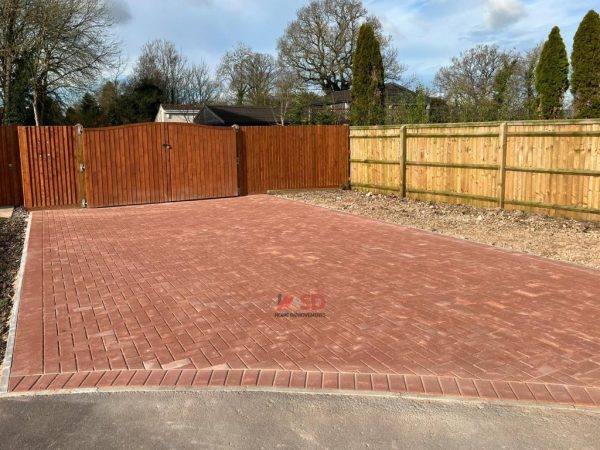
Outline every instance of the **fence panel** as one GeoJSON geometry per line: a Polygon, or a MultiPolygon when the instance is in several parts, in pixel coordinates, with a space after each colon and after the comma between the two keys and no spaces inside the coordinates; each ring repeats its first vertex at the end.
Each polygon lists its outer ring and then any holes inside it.
{"type": "Polygon", "coordinates": [[[487,207],[498,206],[586,220],[600,220],[600,120],[574,121],[416,125],[400,127],[352,127],[351,132],[351,164],[352,184],[359,188],[385,193],[394,193],[420,199],[470,204],[487,207]]]}
{"type": "Polygon", "coordinates": [[[233,128],[225,127],[211,127],[198,125],[169,123],[167,127],[167,134],[169,165],[169,201],[176,201],[228,197],[238,195],[236,140],[236,132],[233,128]]]}
{"type": "Polygon", "coordinates": [[[167,168],[168,158],[164,123],[140,124],[107,128],[85,129],[83,133],[84,157],[86,169],[86,194],[89,207],[117,206],[164,202],[168,201],[167,168]]]}
{"type": "Polygon", "coordinates": [[[241,127],[240,146],[241,165],[240,190],[242,194],[252,194],[265,193],[270,190],[279,190],[313,188],[340,187],[348,182],[348,128],[344,126],[288,126],[284,127],[272,126],[270,127],[241,127]]]}
{"type": "Polygon", "coordinates": [[[77,166],[74,137],[75,139],[75,132],[73,127],[18,127],[23,189],[23,197],[25,208],[42,208],[77,205],[77,166]]]}
{"type": "Polygon", "coordinates": [[[0,126],[0,206],[17,206],[22,204],[21,166],[20,161],[18,135],[18,131],[16,126],[0,126]]]}

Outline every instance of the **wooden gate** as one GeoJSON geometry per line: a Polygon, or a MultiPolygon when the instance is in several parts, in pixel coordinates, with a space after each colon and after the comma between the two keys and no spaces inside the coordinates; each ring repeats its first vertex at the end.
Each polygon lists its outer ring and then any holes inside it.
{"type": "Polygon", "coordinates": [[[90,207],[115,206],[237,196],[237,174],[235,130],[183,124],[152,123],[109,128],[89,129],[83,131],[82,145],[83,161],[85,168],[85,189],[83,194],[90,207]]]}
{"type": "Polygon", "coordinates": [[[18,127],[18,132],[21,162],[24,206],[28,208],[44,208],[66,206],[73,206],[77,204],[76,155],[74,144],[74,128],[63,126],[51,127],[18,127]]]}

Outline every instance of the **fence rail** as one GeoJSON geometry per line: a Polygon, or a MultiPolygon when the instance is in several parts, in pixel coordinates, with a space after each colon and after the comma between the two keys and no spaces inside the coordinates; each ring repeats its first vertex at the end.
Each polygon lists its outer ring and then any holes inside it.
{"type": "Polygon", "coordinates": [[[600,220],[600,120],[572,121],[415,125],[396,127],[352,127],[350,132],[351,164],[351,180],[354,187],[422,199],[524,210],[587,220],[600,220]]]}

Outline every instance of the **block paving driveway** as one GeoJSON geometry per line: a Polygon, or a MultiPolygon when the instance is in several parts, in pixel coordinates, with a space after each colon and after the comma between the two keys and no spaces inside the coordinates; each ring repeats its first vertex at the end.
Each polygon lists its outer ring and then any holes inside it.
{"type": "Polygon", "coordinates": [[[268,196],[104,209],[33,211],[28,255],[9,387],[11,391],[144,386],[260,386],[368,390],[555,402],[600,406],[600,272],[463,241],[268,196]],[[315,294],[318,307],[324,297],[323,317],[275,317],[281,311],[305,313],[300,302],[276,304],[279,296],[315,294]]]}

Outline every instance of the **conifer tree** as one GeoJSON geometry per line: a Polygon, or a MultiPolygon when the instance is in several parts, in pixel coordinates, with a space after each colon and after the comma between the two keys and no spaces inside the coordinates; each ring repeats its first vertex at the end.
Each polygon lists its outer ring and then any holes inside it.
{"type": "Polygon", "coordinates": [[[568,74],[569,70],[569,64],[566,49],[558,27],[554,27],[543,47],[539,62],[536,68],[536,88],[539,100],[538,107],[538,113],[541,119],[556,119],[562,117],[563,104],[565,94],[569,86],[568,74]]]}
{"type": "Polygon", "coordinates": [[[571,89],[574,97],[573,104],[577,118],[600,118],[600,15],[591,9],[583,19],[575,35],[571,61],[573,70],[571,84],[571,89]]]}
{"type": "Polygon", "coordinates": [[[376,36],[372,25],[368,23],[361,26],[357,42],[356,50],[353,60],[353,72],[351,92],[352,103],[350,114],[350,120],[353,125],[378,125],[384,122],[384,72],[380,44],[376,36]]]}

